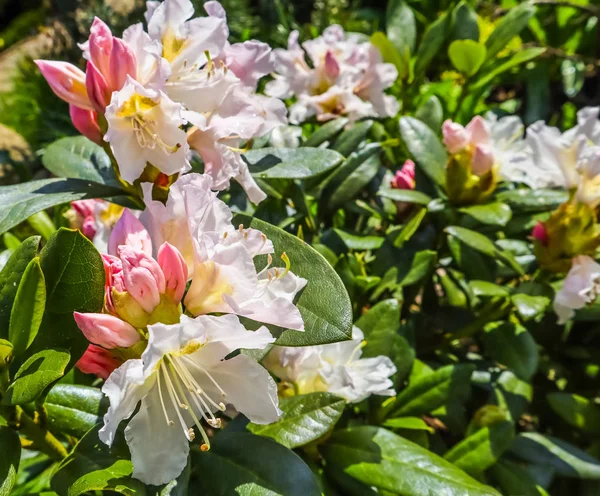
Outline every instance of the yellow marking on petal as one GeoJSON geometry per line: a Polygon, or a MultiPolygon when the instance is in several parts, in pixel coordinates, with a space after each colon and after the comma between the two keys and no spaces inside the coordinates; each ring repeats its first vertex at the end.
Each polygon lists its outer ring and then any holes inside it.
{"type": "Polygon", "coordinates": [[[159,103],[156,102],[148,97],[143,96],[138,94],[134,94],[129,100],[124,103],[117,113],[117,117],[124,118],[133,117],[139,114],[142,114],[149,111],[159,103]]]}
{"type": "Polygon", "coordinates": [[[184,47],[186,43],[186,39],[178,38],[175,35],[172,30],[167,30],[162,38],[163,52],[163,57],[170,63],[177,57],[184,47]]]}

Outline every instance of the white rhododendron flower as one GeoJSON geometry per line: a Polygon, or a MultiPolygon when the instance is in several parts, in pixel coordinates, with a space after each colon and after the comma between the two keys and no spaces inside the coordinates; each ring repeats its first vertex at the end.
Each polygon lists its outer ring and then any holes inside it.
{"type": "Polygon", "coordinates": [[[125,437],[131,453],[133,476],[148,484],[159,485],[175,480],[186,466],[190,443],[200,433],[202,450],[209,449],[210,441],[202,425],[203,421],[213,427],[220,427],[222,421],[214,414],[225,411],[228,404],[257,424],[267,424],[278,420],[280,413],[275,382],[264,368],[247,356],[241,355],[226,359],[231,352],[241,349],[263,349],[275,340],[266,327],[262,327],[256,331],[247,331],[235,316],[202,316],[192,319],[183,315],[179,324],[167,325],[158,323],[148,326],[149,337],[147,347],[141,358],[128,360],[110,375],[103,388],[111,403],[104,419],[104,425],[99,433],[100,440],[111,446],[120,422],[131,417],[140,402],[140,407],[125,429],[125,437]]]}
{"type": "Polygon", "coordinates": [[[370,358],[361,358],[364,335],[358,327],[353,327],[352,340],[324,345],[307,347],[288,347],[274,346],[263,362],[266,368],[279,378],[293,385],[297,395],[318,391],[327,391],[338,395],[353,403],[362,401],[373,394],[393,397],[395,393],[391,376],[396,373],[396,367],[387,355],[370,358]]]}
{"type": "Polygon", "coordinates": [[[165,93],[145,88],[130,77],[122,90],[114,93],[110,104],[105,111],[109,127],[104,139],[109,143],[118,163],[121,177],[130,184],[140,177],[148,162],[165,174],[170,175],[188,170],[190,166],[187,156],[188,148],[186,133],[180,127],[183,123],[181,105],[169,99],[165,93]]]}
{"type": "Polygon", "coordinates": [[[558,318],[558,323],[563,324],[573,317],[576,310],[584,308],[587,304],[593,302],[596,298],[600,291],[600,264],[596,263],[590,256],[579,256],[574,258],[572,266],[564,280],[564,284],[560,291],[556,293],[553,306],[558,318]]]}
{"type": "Polygon", "coordinates": [[[366,117],[382,117],[393,116],[398,112],[399,104],[395,98],[384,93],[397,79],[397,71],[393,64],[383,63],[379,50],[369,42],[362,41],[355,35],[346,35],[342,27],[337,24],[327,28],[321,36],[303,43],[302,49],[298,42],[298,32],[294,31],[289,36],[287,49],[274,49],[276,78],[267,84],[266,93],[279,98],[290,98],[295,96],[297,101],[290,109],[290,121],[295,124],[300,123],[313,116],[322,122],[340,115],[345,115],[354,120],[366,117]],[[312,68],[305,59],[305,51],[310,59],[312,68]]]}

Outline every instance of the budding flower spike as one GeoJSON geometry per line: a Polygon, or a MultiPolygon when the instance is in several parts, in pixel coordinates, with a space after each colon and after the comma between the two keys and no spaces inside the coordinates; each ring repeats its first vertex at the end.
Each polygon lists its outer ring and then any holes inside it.
{"type": "Polygon", "coordinates": [[[411,190],[415,189],[416,185],[415,178],[415,163],[411,160],[406,160],[402,168],[396,172],[394,177],[391,181],[391,187],[394,189],[406,189],[411,190]]]}

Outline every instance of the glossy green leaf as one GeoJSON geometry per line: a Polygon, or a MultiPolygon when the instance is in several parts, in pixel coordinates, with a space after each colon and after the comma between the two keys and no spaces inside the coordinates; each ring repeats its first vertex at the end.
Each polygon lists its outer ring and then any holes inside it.
{"type": "Polygon", "coordinates": [[[359,144],[365,141],[373,125],[373,121],[369,120],[354,123],[350,128],[343,131],[336,140],[331,148],[332,148],[346,157],[351,153],[357,149],[359,144]]]}
{"type": "Polygon", "coordinates": [[[330,393],[318,392],[304,395],[299,395],[288,398],[281,398],[279,406],[284,413],[279,421],[271,424],[261,425],[250,423],[247,430],[255,434],[271,438],[290,449],[302,446],[314,441],[324,435],[333,428],[341,416],[346,404],[345,400],[330,393]]]}
{"type": "Polygon", "coordinates": [[[310,469],[296,453],[268,438],[248,433],[222,432],[215,437],[208,452],[195,453],[194,468],[201,474],[210,474],[210,477],[200,477],[197,484],[198,494],[205,496],[231,495],[262,496],[320,496],[321,492],[310,469]]]}
{"type": "Polygon", "coordinates": [[[327,463],[326,470],[338,470],[368,486],[377,488],[379,493],[383,491],[402,496],[430,496],[434,494],[444,494],[450,496],[499,496],[496,490],[473,479],[460,469],[424,448],[384,429],[371,426],[362,426],[336,431],[320,449],[327,463]]]}
{"type": "Polygon", "coordinates": [[[478,477],[486,470],[497,462],[504,452],[509,448],[513,441],[515,433],[514,425],[508,421],[504,421],[487,427],[483,427],[461,441],[445,454],[444,458],[469,474],[478,477]]]}
{"type": "Polygon", "coordinates": [[[402,189],[383,188],[379,190],[378,195],[396,201],[401,202],[412,203],[422,205],[426,205],[430,203],[431,199],[429,196],[419,191],[414,190],[402,189]]]}
{"type": "Polygon", "coordinates": [[[306,140],[303,146],[310,147],[317,147],[326,142],[329,142],[335,138],[344,128],[348,123],[348,119],[342,117],[338,117],[322,125],[306,140]]]}
{"type": "Polygon", "coordinates": [[[9,329],[9,340],[13,345],[14,355],[20,355],[30,346],[37,334],[43,317],[46,300],[46,290],[44,278],[39,259],[37,256],[29,263],[24,272],[17,291],[11,313],[9,329]]]}
{"type": "Polygon", "coordinates": [[[512,213],[510,207],[502,203],[491,203],[483,205],[477,205],[461,208],[460,211],[472,217],[483,224],[492,225],[505,226],[512,217],[512,213]]]}
{"type": "Polygon", "coordinates": [[[476,42],[479,41],[479,32],[478,19],[477,15],[471,6],[463,0],[457,5],[452,14],[452,40],[472,40],[476,42]]]}
{"type": "Polygon", "coordinates": [[[560,392],[555,392],[547,395],[548,402],[553,410],[566,422],[570,425],[590,434],[600,434],[600,406],[592,402],[586,398],[578,395],[560,392]]]}
{"type": "Polygon", "coordinates": [[[554,470],[556,474],[562,476],[596,480],[600,479],[600,461],[578,448],[569,443],[553,437],[532,432],[520,433],[510,450],[516,457],[534,464],[542,464],[554,470]]]}
{"type": "Polygon", "coordinates": [[[453,41],[448,48],[448,54],[451,61],[456,70],[468,77],[470,77],[477,73],[485,60],[486,54],[486,50],[485,46],[473,40],[466,39],[453,41]]]}
{"type": "Polygon", "coordinates": [[[485,43],[487,50],[487,58],[490,59],[507,46],[509,42],[523,30],[528,23],[530,19],[535,13],[535,8],[531,2],[523,2],[522,4],[509,10],[507,14],[499,21],[494,30],[487,39],[485,43]]]}
{"type": "Polygon", "coordinates": [[[43,166],[57,177],[87,180],[116,187],[121,187],[112,167],[110,158],[102,147],[82,136],[62,138],[49,145],[45,150],[42,158],[43,166]]]}
{"type": "Polygon", "coordinates": [[[56,384],[46,396],[44,405],[47,413],[49,429],[54,432],[61,432],[80,437],[101,421],[107,405],[107,401],[100,389],[92,387],[72,384],[56,384]]]}
{"type": "Polygon", "coordinates": [[[18,432],[7,426],[3,425],[0,428],[0,496],[10,496],[17,477],[17,473],[19,468],[21,449],[21,445],[18,432]]]}
{"type": "Polygon", "coordinates": [[[501,297],[506,297],[510,295],[510,291],[504,287],[487,281],[475,280],[469,282],[469,285],[474,294],[478,296],[501,297]]]}
{"type": "MultiPolygon", "coordinates": [[[[333,209],[352,199],[360,193],[363,189],[377,174],[381,165],[378,153],[370,155],[367,159],[359,163],[356,161],[356,166],[353,170],[349,170],[349,167],[344,168],[344,175],[339,185],[333,191],[331,195],[328,199],[328,206],[333,209]]],[[[349,166],[350,157],[346,162],[349,166]]]]}
{"type": "Polygon", "coordinates": [[[352,332],[352,308],[347,292],[340,278],[331,266],[319,253],[304,242],[282,230],[260,220],[243,215],[236,215],[233,221],[235,225],[242,224],[246,227],[252,227],[261,231],[273,242],[276,252],[272,259],[277,262],[284,251],[291,261],[291,270],[298,276],[310,281],[296,300],[296,304],[304,318],[305,332],[300,332],[291,330],[283,332],[278,339],[277,344],[288,346],[302,346],[328,343],[350,339],[352,332]]]}
{"type": "Polygon", "coordinates": [[[383,427],[387,427],[391,429],[420,430],[426,431],[433,434],[436,431],[431,427],[422,419],[418,417],[402,417],[396,418],[386,419],[383,423],[383,427]]]}
{"type": "Polygon", "coordinates": [[[524,49],[509,57],[500,60],[492,65],[488,68],[487,64],[473,83],[469,85],[470,92],[482,88],[492,82],[494,78],[507,71],[519,65],[529,61],[537,57],[547,50],[544,48],[534,48],[536,47],[524,49]]]}
{"type": "Polygon", "coordinates": [[[398,394],[395,401],[390,407],[393,417],[424,415],[444,405],[452,394],[456,391],[466,387],[470,387],[470,377],[475,367],[469,364],[445,365],[432,373],[411,382],[408,387],[398,394]]]}
{"type": "Polygon", "coordinates": [[[399,79],[403,80],[408,78],[410,71],[410,54],[408,46],[404,44],[399,50],[388,38],[383,32],[375,32],[370,39],[371,44],[379,49],[384,62],[393,64],[397,69],[399,79]]]}
{"type": "Polygon", "coordinates": [[[432,61],[442,48],[449,35],[450,18],[448,14],[442,14],[439,18],[429,25],[423,36],[420,44],[416,53],[414,71],[415,79],[424,75],[427,68],[432,61]]]}
{"type": "Polygon", "coordinates": [[[518,293],[520,294],[515,294],[511,297],[512,301],[521,317],[526,320],[542,314],[547,308],[551,301],[548,297],[542,296],[535,296],[518,293]]]}
{"type": "Polygon", "coordinates": [[[517,463],[505,460],[499,460],[495,465],[490,468],[489,472],[494,480],[495,480],[503,491],[503,494],[517,494],[520,496],[549,496],[541,487],[537,485],[535,480],[527,469],[523,466],[517,463]]]}
{"type": "Polygon", "coordinates": [[[568,200],[570,194],[566,191],[560,190],[545,190],[543,189],[533,190],[526,188],[513,190],[501,192],[497,196],[498,200],[509,205],[513,211],[524,212],[530,212],[552,210],[556,208],[561,204],[568,200]]]}
{"type": "Polygon", "coordinates": [[[392,0],[388,3],[386,15],[386,30],[387,36],[399,53],[404,53],[406,46],[410,54],[414,53],[417,33],[416,23],[414,14],[411,8],[405,0],[392,0]]]}
{"type": "Polygon", "coordinates": [[[486,354],[499,363],[508,367],[519,377],[524,380],[529,381],[536,371],[538,366],[539,358],[539,354],[536,342],[527,329],[519,325],[508,322],[496,322],[486,326],[481,336],[483,341],[486,354]]]}
{"type": "Polygon", "coordinates": [[[432,95],[415,111],[415,118],[427,124],[433,132],[437,132],[441,127],[443,119],[443,108],[439,99],[436,95],[432,95]]]}
{"type": "Polygon", "coordinates": [[[34,400],[43,393],[46,388],[61,377],[62,377],[69,362],[70,356],[69,352],[52,349],[48,349],[37,352],[28,358],[18,370],[13,380],[2,399],[2,404],[15,405],[25,404],[34,400]]]}
{"type": "Polygon", "coordinates": [[[363,236],[355,234],[339,229],[334,229],[334,231],[342,240],[349,249],[356,250],[373,250],[379,248],[384,241],[384,237],[374,236],[363,236]]]}
{"type": "Polygon", "coordinates": [[[27,221],[34,230],[38,233],[42,235],[45,240],[48,240],[52,234],[56,231],[56,227],[51,219],[45,211],[41,211],[29,217],[27,221]]]}
{"type": "Polygon", "coordinates": [[[262,148],[246,152],[243,157],[248,163],[249,170],[253,176],[263,179],[304,179],[322,174],[334,168],[342,162],[343,156],[333,150],[317,148],[301,147],[299,148],[262,148]]]}
{"type": "Polygon", "coordinates": [[[51,488],[61,496],[76,496],[94,491],[112,491],[129,496],[145,496],[146,492],[145,486],[138,480],[131,478],[133,467],[129,457],[129,451],[122,436],[117,436],[115,442],[111,448],[98,439],[99,426],[88,432],[78,443],[68,457],[61,462],[51,481],[51,488]]]}
{"type": "Polygon", "coordinates": [[[35,213],[57,205],[78,200],[109,197],[123,195],[123,191],[115,187],[101,184],[86,180],[76,179],[55,178],[38,180],[22,183],[17,185],[0,187],[0,234],[22,222],[35,213]]]}
{"type": "Polygon", "coordinates": [[[400,248],[416,233],[425,217],[427,213],[427,208],[419,208],[413,215],[401,228],[395,238],[393,243],[395,247],[400,248]]]}
{"type": "Polygon", "coordinates": [[[8,251],[13,252],[19,248],[21,244],[21,242],[16,236],[9,232],[7,232],[3,234],[3,241],[8,251]]]}
{"type": "Polygon", "coordinates": [[[18,289],[24,272],[33,258],[37,256],[41,238],[38,236],[33,236],[26,239],[14,253],[10,257],[6,264],[0,272],[0,339],[8,339],[10,316],[18,289]]]}
{"type": "Polygon", "coordinates": [[[400,131],[403,139],[409,151],[417,164],[432,180],[441,185],[445,180],[445,169],[448,156],[445,148],[434,132],[424,123],[412,117],[402,117],[400,120],[400,131]]]}

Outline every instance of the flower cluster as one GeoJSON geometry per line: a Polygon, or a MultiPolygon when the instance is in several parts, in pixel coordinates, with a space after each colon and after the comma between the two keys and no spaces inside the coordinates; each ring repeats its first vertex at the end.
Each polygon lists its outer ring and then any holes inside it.
{"type": "Polygon", "coordinates": [[[371,43],[361,41],[356,34],[346,35],[342,27],[338,25],[332,25],[325,30],[322,36],[305,42],[301,46],[298,42],[299,34],[295,30],[289,36],[287,49],[274,49],[276,78],[267,84],[266,93],[272,96],[286,99],[296,96],[296,102],[290,107],[290,122],[300,123],[314,116],[321,122],[343,115],[352,120],[368,117],[385,117],[397,115],[399,104],[395,98],[384,93],[397,79],[398,73],[393,64],[383,63],[379,50],[371,43]],[[306,62],[305,53],[309,56],[312,67],[306,62]]]}
{"type": "Polygon", "coordinates": [[[140,22],[124,30],[122,38],[114,37],[106,23],[96,18],[91,28],[89,40],[81,46],[87,63],[85,72],[66,62],[37,60],[37,64],[55,93],[70,104],[70,113],[74,125],[81,133],[97,143],[108,142],[118,165],[120,177],[131,185],[145,173],[150,178],[154,169],[170,177],[190,169],[189,150],[193,150],[203,159],[205,172],[213,178],[213,189],[220,190],[227,188],[231,177],[240,183],[255,204],[266,198],[251,176],[241,156],[243,144],[253,138],[264,135],[286,122],[286,108],[280,100],[256,94],[257,79],[273,71],[272,53],[269,45],[256,41],[232,44],[227,41],[229,33],[224,10],[218,2],[210,1],[204,4],[208,16],[189,19],[195,14],[190,0],[166,0],[162,3],[149,1],[146,15],[147,33],[140,22]]]}

